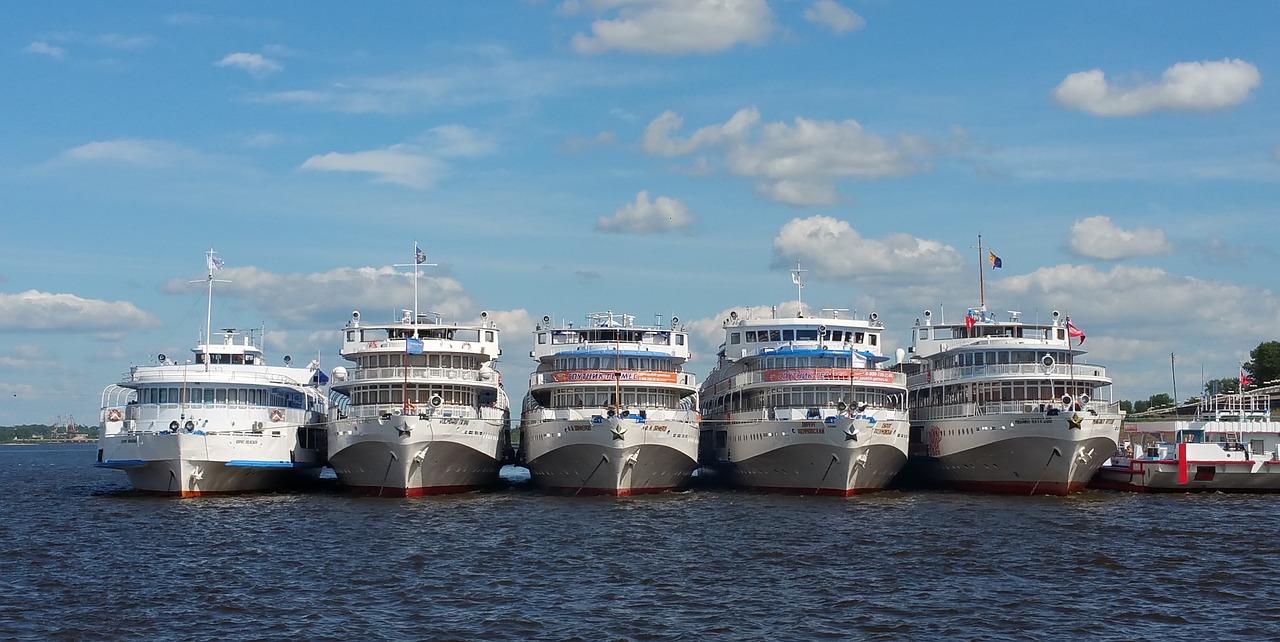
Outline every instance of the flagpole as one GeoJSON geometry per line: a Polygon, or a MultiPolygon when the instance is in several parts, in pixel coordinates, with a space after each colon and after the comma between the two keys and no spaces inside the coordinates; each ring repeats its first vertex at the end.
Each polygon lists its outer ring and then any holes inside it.
{"type": "Polygon", "coordinates": [[[980,279],[980,309],[985,309],[985,288],[983,262],[984,259],[982,249],[982,237],[980,233],[978,235],[978,251],[979,259],[978,263],[980,279]]]}
{"type": "Polygon", "coordinates": [[[801,269],[799,260],[797,262],[797,267],[792,270],[793,278],[793,282],[797,287],[797,296],[798,308],[797,317],[803,316],[802,288],[803,290],[802,273],[806,271],[806,270],[801,269]]]}
{"type": "Polygon", "coordinates": [[[425,263],[426,258],[417,241],[415,239],[414,246],[414,262],[411,264],[393,264],[394,267],[412,267],[414,271],[413,274],[414,294],[413,317],[412,322],[416,324],[418,321],[419,308],[418,293],[419,267],[433,267],[438,265],[425,263]]]}
{"type": "MultiPolygon", "coordinates": [[[[206,372],[210,369],[209,348],[212,342],[211,331],[211,318],[212,284],[216,279],[213,278],[215,271],[222,268],[222,264],[221,260],[216,258],[216,251],[211,247],[206,254],[207,278],[206,276],[207,290],[207,303],[205,345],[205,354],[204,363],[206,372]]],[[[216,280],[224,283],[230,282],[228,280],[216,280]]],[[[199,281],[191,281],[194,283],[199,281]]]]}

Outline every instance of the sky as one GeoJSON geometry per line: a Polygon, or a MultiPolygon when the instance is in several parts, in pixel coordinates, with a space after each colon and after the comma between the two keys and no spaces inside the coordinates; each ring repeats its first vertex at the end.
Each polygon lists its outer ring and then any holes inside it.
{"type": "Polygon", "coordinates": [[[515,409],[527,386],[534,325],[543,315],[576,322],[608,309],[650,323],[678,316],[691,333],[692,372],[708,374],[730,310],[797,309],[790,269],[804,268],[803,306],[811,315],[827,307],[885,322],[887,353],[910,342],[910,327],[926,308],[954,322],[981,300],[999,316],[1044,322],[1058,309],[1087,333],[1082,361],[1106,365],[1117,399],[1196,395],[1204,380],[1233,377],[1253,347],[1280,338],[1280,302],[1275,291],[1280,200],[1280,2],[1129,1],[1084,3],[897,0],[545,0],[466,2],[106,2],[8,3],[1,23],[0,188],[0,425],[98,420],[102,389],[159,354],[186,357],[205,327],[205,252],[212,248],[225,263],[213,292],[213,327],[264,328],[268,360],[341,366],[339,331],[356,309],[366,322],[387,322],[415,306],[411,264],[416,243],[428,256],[418,281],[418,307],[463,324],[487,310],[503,329],[500,367],[515,409]],[[1003,263],[995,270],[978,255],[978,237],[1003,263]]]}

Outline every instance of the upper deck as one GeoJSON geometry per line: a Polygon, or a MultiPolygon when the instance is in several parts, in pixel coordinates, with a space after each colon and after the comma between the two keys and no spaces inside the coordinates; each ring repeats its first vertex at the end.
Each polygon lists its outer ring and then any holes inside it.
{"type": "Polygon", "coordinates": [[[837,311],[818,317],[777,317],[775,308],[771,317],[753,318],[749,315],[741,317],[733,310],[723,323],[726,334],[718,356],[724,361],[732,362],[741,359],[791,351],[843,351],[860,354],[874,361],[883,360],[881,350],[884,327],[876,313],[871,313],[866,319],[840,318],[837,311]]]}
{"type": "Polygon", "coordinates": [[[380,354],[460,354],[477,356],[481,362],[496,359],[500,353],[498,327],[489,317],[487,312],[481,312],[479,324],[470,325],[444,324],[439,315],[418,314],[416,319],[413,312],[405,310],[399,320],[385,324],[361,324],[359,311],[353,311],[351,319],[343,329],[343,343],[340,353],[346,359],[359,363],[363,357],[380,354]]]}
{"type": "Polygon", "coordinates": [[[256,330],[238,331],[232,327],[221,330],[222,342],[203,340],[192,348],[193,358],[180,362],[163,354],[156,355],[157,365],[132,366],[122,377],[119,386],[129,388],[165,383],[217,382],[253,385],[276,385],[297,386],[306,385],[315,371],[311,368],[291,367],[291,357],[284,356],[285,366],[268,366],[261,345],[260,335],[256,330]]]}
{"type": "MultiPolygon", "coordinates": [[[[1010,318],[1006,321],[997,320],[992,312],[979,308],[970,310],[960,323],[933,323],[931,311],[925,309],[922,322],[918,318],[912,329],[912,341],[907,353],[917,358],[928,358],[942,353],[964,349],[982,350],[998,347],[1008,350],[1023,347],[1029,350],[1042,349],[1071,350],[1066,322],[1056,310],[1051,313],[1052,321],[1046,324],[1022,323],[1020,311],[1009,311],[1010,318]]],[[[1072,353],[1083,354],[1082,350],[1072,353]]]]}
{"type": "Polygon", "coordinates": [[[571,322],[553,323],[550,316],[544,316],[534,329],[535,343],[530,356],[543,364],[553,362],[557,358],[573,354],[606,356],[615,355],[666,359],[681,365],[690,358],[688,335],[677,317],[673,316],[669,325],[636,325],[634,316],[608,311],[588,314],[583,325],[577,327],[571,322]]]}

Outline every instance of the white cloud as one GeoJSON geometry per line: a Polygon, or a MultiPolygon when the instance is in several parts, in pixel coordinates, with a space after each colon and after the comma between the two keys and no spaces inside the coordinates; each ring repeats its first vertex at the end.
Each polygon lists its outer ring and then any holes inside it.
{"type": "Polygon", "coordinates": [[[376,182],[397,184],[417,189],[423,189],[433,186],[439,179],[445,170],[443,163],[436,159],[422,154],[403,145],[397,145],[386,149],[357,152],[347,154],[335,152],[310,157],[301,165],[302,169],[325,171],[354,172],[373,174],[376,182]]]}
{"type": "Polygon", "coordinates": [[[215,64],[220,67],[232,67],[244,70],[256,77],[260,78],[275,72],[282,71],[283,67],[276,61],[255,53],[230,53],[215,64]]]}
{"type": "Polygon", "coordinates": [[[191,159],[199,154],[175,144],[161,141],[134,139],[116,139],[108,141],[96,141],[70,149],[62,153],[60,157],[64,160],[86,162],[107,162],[152,167],[162,167],[171,166],[181,159],[191,159]]]}
{"type": "Polygon", "coordinates": [[[556,96],[599,87],[610,87],[649,81],[658,76],[657,71],[623,70],[599,62],[582,59],[512,59],[499,49],[475,52],[483,57],[480,61],[447,59],[432,65],[430,73],[409,73],[368,78],[354,77],[319,87],[263,94],[255,99],[266,104],[293,104],[348,113],[370,113],[403,114],[417,111],[491,104],[516,103],[523,106],[548,96],[556,96]]]}
{"type": "Polygon", "coordinates": [[[1161,110],[1192,112],[1204,112],[1224,109],[1242,103],[1261,82],[1261,74],[1253,64],[1237,59],[1225,59],[1221,61],[1189,62],[1176,63],[1164,72],[1159,82],[1138,82],[1128,87],[1110,84],[1101,69],[1072,73],[1053,90],[1053,97],[1062,106],[1087,112],[1100,116],[1131,116],[1161,110]]]}
{"type": "Polygon", "coordinates": [[[640,191],[635,202],[626,204],[610,217],[599,217],[595,230],[606,232],[625,233],[653,233],[689,226],[693,221],[693,216],[686,205],[677,199],[661,196],[650,202],[648,191],[640,191]]]}
{"type": "Polygon", "coordinates": [[[867,24],[863,18],[834,0],[818,0],[805,10],[804,17],[811,22],[827,27],[838,34],[861,29],[867,24]]]}
{"type": "Polygon", "coordinates": [[[591,24],[591,35],[578,33],[570,40],[574,49],[581,54],[596,54],[612,51],[667,54],[710,53],[723,51],[742,43],[759,44],[765,41],[773,28],[773,17],[766,0],[598,0],[584,3],[568,2],[562,5],[562,10],[573,13],[585,3],[598,12],[617,11],[617,18],[597,20],[591,24]]]}
{"type": "MultiPolygon", "coordinates": [[[[264,310],[271,310],[277,319],[303,328],[313,328],[328,318],[335,328],[346,322],[352,309],[362,310],[372,315],[367,320],[391,321],[390,311],[412,309],[414,301],[413,271],[390,266],[376,267],[340,268],[321,273],[282,274],[250,266],[226,268],[218,274],[230,282],[217,287],[214,298],[233,297],[264,310]]],[[[424,271],[419,274],[417,294],[421,310],[427,310],[426,303],[430,300],[430,311],[442,313],[451,322],[471,318],[473,305],[457,279],[431,275],[424,271]]],[[[174,278],[163,284],[162,290],[169,293],[189,293],[203,288],[201,283],[191,284],[187,278],[174,278]]]]}
{"type": "Polygon", "coordinates": [[[936,241],[918,238],[906,233],[894,233],[881,240],[864,238],[848,222],[825,216],[793,219],[783,226],[773,241],[776,265],[800,261],[819,278],[835,279],[907,275],[918,276],[950,274],[964,267],[964,262],[954,248],[936,241]]]}
{"type": "Polygon", "coordinates": [[[427,130],[426,141],[430,148],[436,155],[444,157],[475,157],[495,153],[498,149],[497,144],[481,136],[476,130],[460,125],[444,125],[427,130]]]}
{"type": "Polygon", "coordinates": [[[1094,216],[1078,220],[1073,224],[1069,241],[1069,246],[1072,251],[1083,257],[1109,260],[1168,253],[1173,249],[1162,229],[1142,228],[1127,230],[1119,228],[1108,216],[1094,216]]]}
{"type": "Polygon", "coordinates": [[[105,48],[128,51],[140,51],[148,48],[155,42],[150,36],[129,36],[113,33],[99,35],[93,38],[93,42],[105,48]]]}
{"type": "Polygon", "coordinates": [[[617,137],[616,133],[609,131],[603,131],[592,138],[586,138],[579,136],[570,136],[561,147],[560,150],[567,153],[579,153],[595,147],[607,147],[617,143],[617,137]]]}
{"type": "MultiPolygon", "coordinates": [[[[857,121],[819,121],[796,117],[793,124],[779,122],[760,125],[760,115],[753,107],[739,111],[724,124],[703,127],[684,139],[673,138],[671,134],[682,125],[682,119],[672,111],[664,112],[648,125],[644,134],[643,147],[647,153],[666,156],[682,156],[701,151],[723,151],[730,173],[756,179],[758,193],[777,201],[797,205],[829,204],[836,201],[835,182],[847,178],[869,179],[910,175],[927,169],[916,157],[931,152],[931,148],[916,136],[903,135],[894,141],[866,132],[857,121]]],[[[698,166],[703,167],[704,160],[699,159],[698,166]]]]}
{"type": "Polygon", "coordinates": [[[833,183],[820,181],[788,180],[784,179],[770,182],[766,181],[758,182],[756,186],[756,193],[770,200],[793,205],[814,206],[831,204],[839,200],[833,183]]]}
{"type": "Polygon", "coordinates": [[[738,111],[724,125],[711,125],[701,128],[684,140],[676,140],[671,137],[672,133],[683,125],[683,120],[676,112],[668,111],[661,114],[647,126],[643,135],[643,148],[647,153],[664,156],[680,156],[687,155],[704,147],[726,145],[744,140],[750,132],[760,121],[760,113],[754,108],[747,108],[738,111]]]}
{"type": "Polygon", "coordinates": [[[1247,347],[1275,338],[1259,336],[1280,324],[1280,302],[1273,293],[1233,284],[1171,274],[1160,268],[1116,265],[1109,272],[1090,265],[1059,265],[1039,269],[1032,273],[1007,277],[993,283],[996,289],[1013,297],[1029,296],[1052,303],[1081,323],[1087,318],[1109,320],[1114,324],[1113,335],[1126,336],[1141,327],[1143,337],[1165,345],[1178,345],[1187,343],[1187,328],[1213,328],[1216,335],[1235,337],[1247,347]]]}
{"type": "Polygon", "coordinates": [[[39,41],[35,41],[23,48],[22,52],[48,56],[52,58],[60,60],[67,57],[68,52],[65,48],[48,44],[47,42],[39,41]]]}
{"type": "Polygon", "coordinates": [[[159,326],[160,322],[157,318],[126,301],[106,301],[82,298],[71,294],[50,293],[31,290],[16,294],[0,293],[0,329],[12,331],[47,330],[95,332],[111,332],[144,329],[159,326]]]}

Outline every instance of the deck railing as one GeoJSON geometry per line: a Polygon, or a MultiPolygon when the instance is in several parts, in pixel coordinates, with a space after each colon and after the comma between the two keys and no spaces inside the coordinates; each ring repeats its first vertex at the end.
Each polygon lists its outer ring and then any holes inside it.
{"type": "Polygon", "coordinates": [[[908,378],[908,385],[913,388],[932,383],[942,383],[959,380],[968,380],[982,378],[1001,378],[1006,377],[1058,379],[1074,378],[1085,379],[1106,379],[1106,367],[1092,364],[1067,364],[1057,363],[1049,367],[1036,363],[1020,363],[1018,364],[1000,364],[946,368],[913,375],[908,378]]]}

